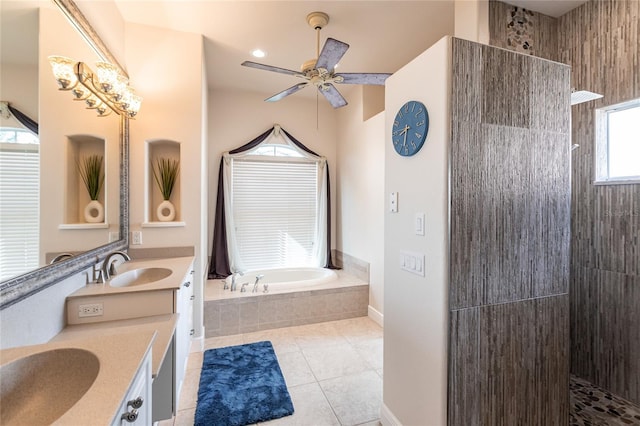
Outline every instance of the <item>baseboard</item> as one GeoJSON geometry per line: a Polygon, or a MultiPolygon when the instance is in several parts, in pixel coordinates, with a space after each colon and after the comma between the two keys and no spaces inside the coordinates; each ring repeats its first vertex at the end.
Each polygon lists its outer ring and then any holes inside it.
{"type": "Polygon", "coordinates": [[[205,336],[204,332],[205,330],[203,326],[202,331],[202,335],[198,337],[192,338],[191,343],[190,349],[190,353],[197,352],[203,352],[204,350],[204,336],[205,336]]]}
{"type": "Polygon", "coordinates": [[[383,314],[374,308],[370,305],[368,307],[368,317],[382,327],[384,327],[384,323],[383,314]]]}
{"type": "Polygon", "coordinates": [[[383,403],[381,407],[380,416],[380,423],[384,426],[402,426],[401,422],[396,418],[387,406],[383,403]]]}

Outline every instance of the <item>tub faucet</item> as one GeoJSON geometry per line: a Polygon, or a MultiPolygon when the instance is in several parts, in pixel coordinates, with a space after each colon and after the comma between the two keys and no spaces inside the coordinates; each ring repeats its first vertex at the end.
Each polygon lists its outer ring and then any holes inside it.
{"type": "Polygon", "coordinates": [[[261,278],[262,278],[265,276],[262,274],[258,275],[257,274],[256,278],[252,292],[254,293],[258,291],[258,284],[261,278]]]}
{"type": "Polygon", "coordinates": [[[230,291],[236,291],[237,287],[237,282],[236,282],[238,275],[241,276],[245,275],[244,274],[244,272],[240,271],[238,271],[234,273],[233,272],[232,277],[231,286],[230,291]]]}
{"type": "Polygon", "coordinates": [[[108,254],[105,258],[103,262],[103,271],[104,279],[106,280],[110,279],[110,276],[116,274],[115,264],[114,266],[115,260],[112,263],[111,261],[112,256],[121,255],[125,262],[131,260],[130,256],[126,253],[122,251],[115,251],[108,254]]]}

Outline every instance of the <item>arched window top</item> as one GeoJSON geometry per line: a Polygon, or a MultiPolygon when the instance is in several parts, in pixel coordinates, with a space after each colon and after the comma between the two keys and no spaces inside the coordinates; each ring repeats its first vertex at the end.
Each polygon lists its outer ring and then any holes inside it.
{"type": "Polygon", "coordinates": [[[253,150],[246,153],[249,155],[262,156],[285,157],[293,157],[302,158],[305,156],[303,154],[291,146],[279,144],[272,144],[264,143],[261,144],[253,150]]]}
{"type": "Polygon", "coordinates": [[[28,130],[20,128],[6,127],[0,127],[0,143],[28,144],[39,144],[39,139],[37,135],[28,130]]]}

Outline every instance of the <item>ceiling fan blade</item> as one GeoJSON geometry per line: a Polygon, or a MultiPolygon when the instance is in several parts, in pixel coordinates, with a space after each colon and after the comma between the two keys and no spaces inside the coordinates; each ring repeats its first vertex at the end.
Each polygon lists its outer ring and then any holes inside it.
{"type": "Polygon", "coordinates": [[[289,95],[290,95],[298,91],[307,86],[308,82],[303,82],[305,83],[300,83],[289,88],[270,97],[266,99],[265,100],[265,101],[272,102],[278,101],[289,95]]]}
{"type": "Polygon", "coordinates": [[[240,65],[244,66],[264,70],[281,73],[284,74],[297,76],[301,77],[305,77],[303,73],[297,71],[281,68],[249,61],[245,61],[240,65]]]}
{"type": "Polygon", "coordinates": [[[328,38],[325,43],[316,63],[315,69],[321,68],[332,71],[337,63],[338,63],[349,47],[349,45],[345,43],[332,38],[328,38]]]}
{"type": "Polygon", "coordinates": [[[344,98],[332,84],[328,83],[318,87],[318,89],[334,108],[339,108],[343,106],[347,105],[347,102],[344,98]]]}
{"type": "Polygon", "coordinates": [[[335,75],[336,77],[340,76],[344,80],[338,83],[342,84],[352,84],[375,85],[384,85],[387,78],[393,74],[385,73],[340,73],[335,75]]]}

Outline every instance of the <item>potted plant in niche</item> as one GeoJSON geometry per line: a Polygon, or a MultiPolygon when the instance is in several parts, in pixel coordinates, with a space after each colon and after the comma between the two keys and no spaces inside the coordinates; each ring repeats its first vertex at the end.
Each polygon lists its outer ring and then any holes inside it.
{"type": "Polygon", "coordinates": [[[91,200],[84,209],[84,217],[86,222],[93,223],[99,223],[104,221],[104,208],[102,204],[99,200],[99,196],[103,186],[104,181],[103,160],[103,156],[95,154],[83,158],[77,162],[77,167],[86,189],[91,200]]]}
{"type": "Polygon", "coordinates": [[[170,200],[171,195],[178,176],[179,166],[179,161],[166,158],[160,157],[156,159],[155,165],[152,165],[153,174],[156,182],[162,195],[163,201],[159,205],[156,211],[157,216],[159,220],[164,222],[169,221],[173,221],[176,215],[175,208],[170,200]]]}

